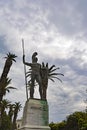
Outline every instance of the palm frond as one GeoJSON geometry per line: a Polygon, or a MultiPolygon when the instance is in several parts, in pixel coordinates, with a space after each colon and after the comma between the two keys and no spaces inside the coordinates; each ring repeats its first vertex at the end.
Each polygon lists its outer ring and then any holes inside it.
{"type": "Polygon", "coordinates": [[[20,111],[20,107],[21,109],[22,107],[20,102],[15,102],[15,105],[14,103],[15,110],[16,110],[20,111]]]}
{"type": "Polygon", "coordinates": [[[46,63],[46,67],[48,68],[48,63],[46,63]]]}
{"type": "Polygon", "coordinates": [[[15,62],[17,61],[15,59],[11,59],[15,62]]]}
{"type": "Polygon", "coordinates": [[[55,82],[52,78],[48,78],[53,82],[55,82]]]}
{"type": "MultiPolygon", "coordinates": [[[[11,91],[8,89],[5,90],[9,93],[11,91]]],[[[4,93],[4,95],[5,95],[5,94],[4,93]]]]}
{"type": "Polygon", "coordinates": [[[50,73],[50,77],[52,75],[60,75],[65,76],[61,73],[50,73]]]}
{"type": "Polygon", "coordinates": [[[57,69],[61,69],[59,68],[60,67],[56,68],[50,71],[50,73],[57,70],[57,69]]]}
{"type": "Polygon", "coordinates": [[[5,82],[7,85],[10,84],[12,79],[6,78],[6,81],[5,82]]]}
{"type": "Polygon", "coordinates": [[[28,74],[28,75],[25,76],[27,77],[32,76],[30,75],[32,74],[28,74]]]}
{"type": "Polygon", "coordinates": [[[12,60],[16,62],[16,60],[14,58],[18,57],[16,55],[9,52],[9,54],[8,52],[6,57],[4,57],[4,58],[12,60]]]}
{"type": "Polygon", "coordinates": [[[27,74],[32,72],[33,71],[29,71],[27,72],[25,73],[27,74]]]}
{"type": "Polygon", "coordinates": [[[52,65],[49,69],[49,71],[53,69],[55,66],[56,65],[52,65]]]}
{"type": "Polygon", "coordinates": [[[17,89],[17,88],[9,86],[9,87],[6,88],[8,89],[17,89]]]}
{"type": "Polygon", "coordinates": [[[11,89],[18,89],[10,86],[6,87],[5,87],[3,91],[5,96],[6,92],[8,92],[9,93],[11,89]]]}
{"type": "Polygon", "coordinates": [[[55,76],[51,76],[52,80],[54,78],[60,81],[61,82],[63,81],[59,78],[55,76]]]}
{"type": "Polygon", "coordinates": [[[42,63],[42,67],[45,67],[45,65],[43,61],[42,63]]]}
{"type": "Polygon", "coordinates": [[[58,73],[50,73],[49,76],[56,75],[58,75],[58,73]]]}

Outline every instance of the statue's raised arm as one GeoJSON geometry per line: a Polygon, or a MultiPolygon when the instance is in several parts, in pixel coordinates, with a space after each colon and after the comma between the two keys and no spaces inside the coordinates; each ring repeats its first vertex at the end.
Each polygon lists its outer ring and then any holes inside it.
{"type": "Polygon", "coordinates": [[[23,55],[23,63],[28,66],[31,66],[31,63],[25,62],[25,55],[23,55]]]}

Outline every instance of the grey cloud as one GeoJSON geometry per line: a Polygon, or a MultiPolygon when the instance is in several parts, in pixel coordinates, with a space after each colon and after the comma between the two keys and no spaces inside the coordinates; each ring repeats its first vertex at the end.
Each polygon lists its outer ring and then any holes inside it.
{"type": "Polygon", "coordinates": [[[5,40],[6,42],[5,36],[0,36],[0,53],[7,53],[8,49],[7,51],[7,48],[5,44],[5,40]]]}
{"type": "Polygon", "coordinates": [[[78,1],[80,0],[74,1],[72,2],[71,0],[65,1],[65,0],[61,2],[57,1],[54,1],[56,2],[52,3],[49,5],[50,9],[48,9],[52,12],[50,12],[49,21],[56,26],[56,27],[61,34],[68,36],[74,36],[79,32],[77,31],[82,32],[84,32],[85,31],[86,33],[85,27],[87,24],[86,20],[87,21],[86,17],[87,19],[86,15],[87,16],[86,12],[87,12],[85,7],[87,6],[85,6],[87,2],[85,0],[83,1],[78,1]]]}
{"type": "MultiPolygon", "coordinates": [[[[32,20],[36,21],[36,23],[41,21],[43,23],[45,22],[41,17],[40,19],[41,11],[44,19],[44,13],[49,12],[47,18],[48,16],[48,22],[56,26],[56,27],[60,33],[64,35],[74,36],[79,32],[77,31],[82,32],[86,33],[85,27],[87,22],[86,15],[86,2],[85,0],[83,1],[73,1],[73,2],[70,0],[67,1],[63,0],[64,1],[55,0],[54,2],[50,1],[26,1],[24,3],[24,8],[21,3],[21,8],[19,4],[17,5],[14,0],[14,2],[9,2],[8,6],[4,8],[8,8],[9,12],[8,10],[7,16],[8,15],[10,19],[6,19],[12,21],[13,24],[15,19],[16,25],[17,26],[22,29],[23,27],[23,29],[27,27],[29,22],[30,24],[34,21],[32,20]],[[10,15],[10,12],[13,12],[13,16],[10,15]],[[29,18],[29,21],[26,20],[29,18]],[[16,13],[17,15],[14,14],[16,13]],[[49,3],[50,2],[50,5],[49,3]],[[84,31],[85,29],[85,32],[84,31]]],[[[47,24],[45,23],[45,26],[50,26],[50,24],[47,24]]],[[[20,3],[19,1],[18,3],[20,3]]]]}

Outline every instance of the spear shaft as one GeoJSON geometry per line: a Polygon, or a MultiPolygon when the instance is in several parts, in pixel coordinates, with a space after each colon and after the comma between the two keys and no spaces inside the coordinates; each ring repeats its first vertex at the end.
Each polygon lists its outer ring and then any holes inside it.
{"type": "MultiPolygon", "coordinates": [[[[28,95],[27,84],[26,71],[26,67],[24,63],[24,68],[25,80],[26,92],[26,97],[28,101],[28,95]]],[[[23,55],[25,55],[24,48],[24,39],[22,39],[22,43],[23,55]]]]}

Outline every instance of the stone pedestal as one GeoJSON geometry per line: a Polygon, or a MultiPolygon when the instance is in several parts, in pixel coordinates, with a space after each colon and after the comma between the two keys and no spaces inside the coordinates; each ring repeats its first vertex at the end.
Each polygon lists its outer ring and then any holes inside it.
{"type": "Polygon", "coordinates": [[[50,127],[48,126],[49,120],[49,116],[48,112],[49,113],[47,101],[43,100],[35,99],[29,99],[26,103],[24,109],[23,115],[22,126],[20,129],[21,130],[50,130],[50,127]]]}

